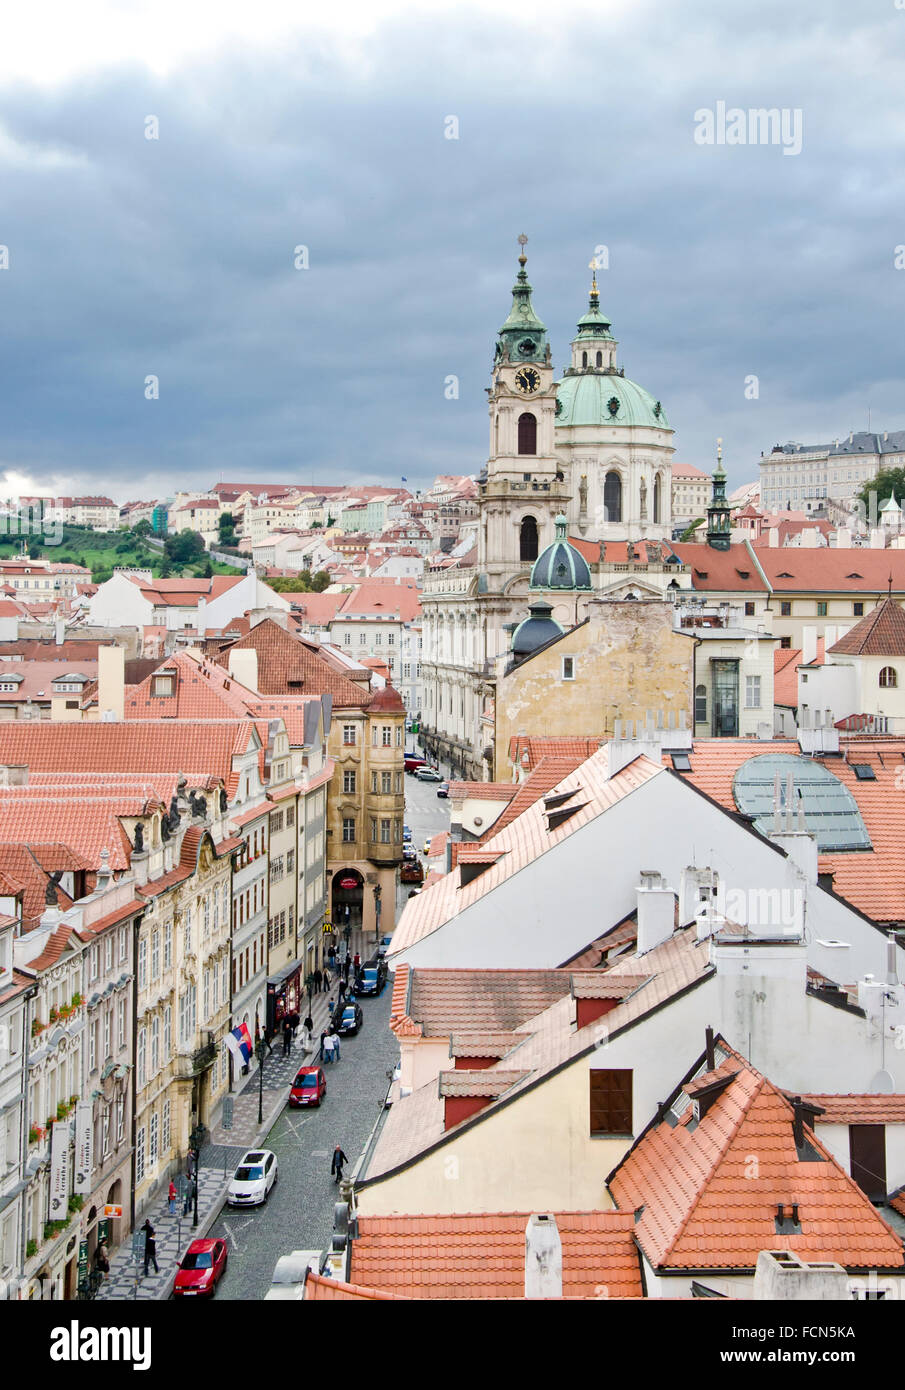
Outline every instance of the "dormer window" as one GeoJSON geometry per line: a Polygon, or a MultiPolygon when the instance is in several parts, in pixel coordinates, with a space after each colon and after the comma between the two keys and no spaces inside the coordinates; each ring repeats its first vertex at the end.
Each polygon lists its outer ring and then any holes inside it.
{"type": "Polygon", "coordinates": [[[167,672],[155,675],[152,679],[152,686],[151,690],[152,696],[165,697],[169,697],[173,695],[175,691],[175,672],[167,672]]]}

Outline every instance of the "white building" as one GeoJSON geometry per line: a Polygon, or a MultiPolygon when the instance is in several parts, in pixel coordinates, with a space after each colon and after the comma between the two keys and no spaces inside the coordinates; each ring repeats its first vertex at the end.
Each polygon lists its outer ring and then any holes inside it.
{"type": "Polygon", "coordinates": [[[830,498],[847,511],[852,510],[857,492],[882,469],[905,466],[905,431],[888,431],[880,433],[853,432],[845,439],[836,438],[830,444],[810,445],[795,443],[774,446],[770,454],[760,456],[761,502],[765,510],[778,508],[810,512],[826,506],[830,498]]]}

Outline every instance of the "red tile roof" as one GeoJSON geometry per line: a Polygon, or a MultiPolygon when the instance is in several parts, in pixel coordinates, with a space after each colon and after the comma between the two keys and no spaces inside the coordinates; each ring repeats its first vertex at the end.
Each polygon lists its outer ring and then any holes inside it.
{"type": "Polygon", "coordinates": [[[809,1094],[801,1098],[820,1107],[825,1113],[816,1117],[816,1124],[905,1124],[905,1094],[809,1094]]]}
{"type": "Polygon", "coordinates": [[[369,690],[351,680],[337,659],[324,652],[318,644],[287,631],[271,619],[265,619],[244,636],[233,642],[217,641],[205,643],[205,650],[224,667],[228,666],[229,650],[255,649],[258,654],[258,691],[263,696],[290,694],[311,696],[331,693],[334,709],[361,707],[368,701],[369,690]]]}
{"type": "Polygon", "coordinates": [[[656,1270],[753,1269],[760,1250],[784,1248],[806,1260],[835,1261],[849,1268],[904,1268],[903,1244],[848,1175],[806,1126],[807,1156],[799,1159],[794,1137],[794,1109],[778,1089],[741,1058],[740,1071],[713,1100],[695,1127],[691,1105],[673,1127],[665,1119],[644,1133],[610,1177],[609,1187],[620,1209],[641,1214],[634,1227],[635,1238],[656,1270]],[[798,1204],[801,1232],[775,1230],[778,1204],[790,1215],[792,1204],[798,1204]]]}
{"type": "MultiPolygon", "coordinates": [[[[525,1234],[530,1212],[423,1215],[359,1216],[359,1234],[351,1245],[351,1275],[354,1283],[387,1290],[406,1298],[467,1299],[524,1298],[525,1270],[525,1234]]],[[[555,1213],[562,1246],[563,1296],[583,1298],[641,1298],[642,1292],[638,1254],[633,1241],[633,1216],[612,1211],[555,1213]]]]}
{"type": "Polygon", "coordinates": [[[68,723],[18,721],[0,722],[0,766],[28,766],[32,771],[115,772],[160,772],[166,770],[185,772],[190,784],[196,776],[203,777],[231,772],[232,757],[246,753],[255,731],[251,719],[174,720],[150,718],[108,723],[100,721],[68,723]]]}
{"type": "MultiPolygon", "coordinates": [[[[706,545],[690,542],[677,542],[671,547],[690,568],[694,590],[702,591],[721,591],[768,592],[768,587],[758,563],[764,552],[758,552],[757,558],[746,542],[731,545],[726,551],[718,551],[706,545]]],[[[803,552],[805,556],[812,556],[817,552],[810,550],[803,552]]]]}
{"type": "Polygon", "coordinates": [[[604,740],[598,735],[576,736],[538,736],[516,735],[510,739],[509,756],[511,762],[523,770],[533,770],[541,759],[547,757],[566,757],[582,761],[596,752],[604,740]]]}
{"type": "Polygon", "coordinates": [[[518,787],[515,783],[496,782],[452,781],[449,784],[449,798],[458,800],[465,799],[510,801],[516,794],[518,787]]]}
{"type": "MultiPolygon", "coordinates": [[[[818,761],[846,787],[855,799],[871,841],[872,849],[820,854],[819,871],[833,874],[833,890],[874,921],[884,923],[905,922],[905,802],[900,789],[900,770],[905,764],[905,739],[853,737],[839,741],[845,757],[809,758],[808,762],[818,761]],[[875,780],[858,780],[851,763],[867,763],[874,769],[875,780]]],[[[731,786],[736,770],[750,758],[767,754],[800,755],[798,742],[779,740],[764,741],[715,738],[696,740],[689,756],[692,771],[680,774],[725,809],[738,812],[731,786]]],[[[670,766],[669,753],[663,755],[664,764],[670,766]]]]}
{"type": "Polygon", "coordinates": [[[864,617],[829,649],[831,655],[849,655],[891,657],[905,656],[905,611],[897,600],[887,597],[864,617]]]}
{"type": "MultiPolygon", "coordinates": [[[[779,648],[774,648],[774,705],[797,709],[798,703],[798,667],[801,663],[802,649],[779,648]]],[[[817,639],[816,659],[810,664],[823,666],[825,658],[825,640],[822,636],[817,639]]]]}
{"type": "MultiPolygon", "coordinates": [[[[570,972],[560,970],[541,970],[469,969],[449,970],[417,968],[411,972],[411,988],[408,1015],[422,1027],[425,1036],[465,1035],[474,1032],[516,1032],[521,1025],[570,993],[570,972]]],[[[393,1008],[396,1009],[396,989],[401,987],[400,970],[394,987],[393,1008]]]]}
{"type": "Polygon", "coordinates": [[[367,1288],[323,1275],[316,1275],[309,1271],[306,1277],[304,1297],[306,1301],[395,1301],[403,1296],[367,1288]]]}
{"type": "Polygon", "coordinates": [[[875,550],[864,548],[843,549],[786,547],[758,549],[757,557],[773,589],[781,593],[812,592],[871,594],[886,595],[891,577],[893,593],[905,597],[905,551],[895,549],[875,550]]]}
{"type": "Polygon", "coordinates": [[[534,764],[533,769],[527,778],[516,786],[514,795],[500,815],[482,836],[482,842],[489,840],[570,774],[585,760],[586,753],[575,752],[568,754],[545,754],[534,764]]]}

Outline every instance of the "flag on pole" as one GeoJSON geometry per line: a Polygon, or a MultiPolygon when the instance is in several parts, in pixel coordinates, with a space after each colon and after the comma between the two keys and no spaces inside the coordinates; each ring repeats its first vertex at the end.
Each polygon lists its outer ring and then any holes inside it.
{"type": "Polygon", "coordinates": [[[243,1023],[235,1028],[227,1035],[226,1040],[228,1046],[240,1065],[247,1065],[253,1051],[252,1041],[247,1024],[243,1023]]]}

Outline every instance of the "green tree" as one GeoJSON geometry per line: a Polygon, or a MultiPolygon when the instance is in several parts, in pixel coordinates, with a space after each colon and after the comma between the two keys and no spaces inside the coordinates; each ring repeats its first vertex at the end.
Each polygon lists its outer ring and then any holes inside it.
{"type": "Polygon", "coordinates": [[[187,529],[167,538],[163,551],[173,564],[185,565],[197,562],[203,558],[206,552],[202,537],[198,532],[187,529]]]}
{"type": "Polygon", "coordinates": [[[41,540],[37,537],[31,537],[28,542],[27,551],[30,559],[35,559],[40,557],[42,549],[41,540]]]}
{"type": "Polygon", "coordinates": [[[165,553],[160,564],[158,572],[158,577],[163,578],[169,578],[172,574],[172,565],[168,556],[165,553]]]}
{"type": "Polygon", "coordinates": [[[223,512],[218,519],[219,540],[222,545],[234,545],[236,540],[235,533],[235,519],[232,513],[228,512],[223,512]]]}
{"type": "Polygon", "coordinates": [[[325,571],[319,571],[314,575],[310,586],[312,591],[319,593],[325,591],[329,586],[331,582],[331,577],[329,573],[325,571]]]}
{"type": "Polygon", "coordinates": [[[873,479],[867,481],[856,496],[863,504],[865,511],[865,519],[876,526],[880,507],[893,495],[900,506],[905,498],[905,467],[882,469],[873,479]],[[871,496],[873,492],[877,497],[872,505],[871,496]]]}
{"type": "Polygon", "coordinates": [[[209,555],[201,568],[199,577],[210,578],[213,576],[213,570],[210,557],[209,555]]]}
{"type": "Polygon", "coordinates": [[[682,533],[679,541],[684,542],[692,540],[695,530],[702,525],[704,520],[703,518],[698,518],[689,525],[682,533]]]}
{"type": "Polygon", "coordinates": [[[151,523],[146,519],[141,519],[133,529],[133,533],[136,537],[143,538],[153,533],[153,529],[151,523]]]}

